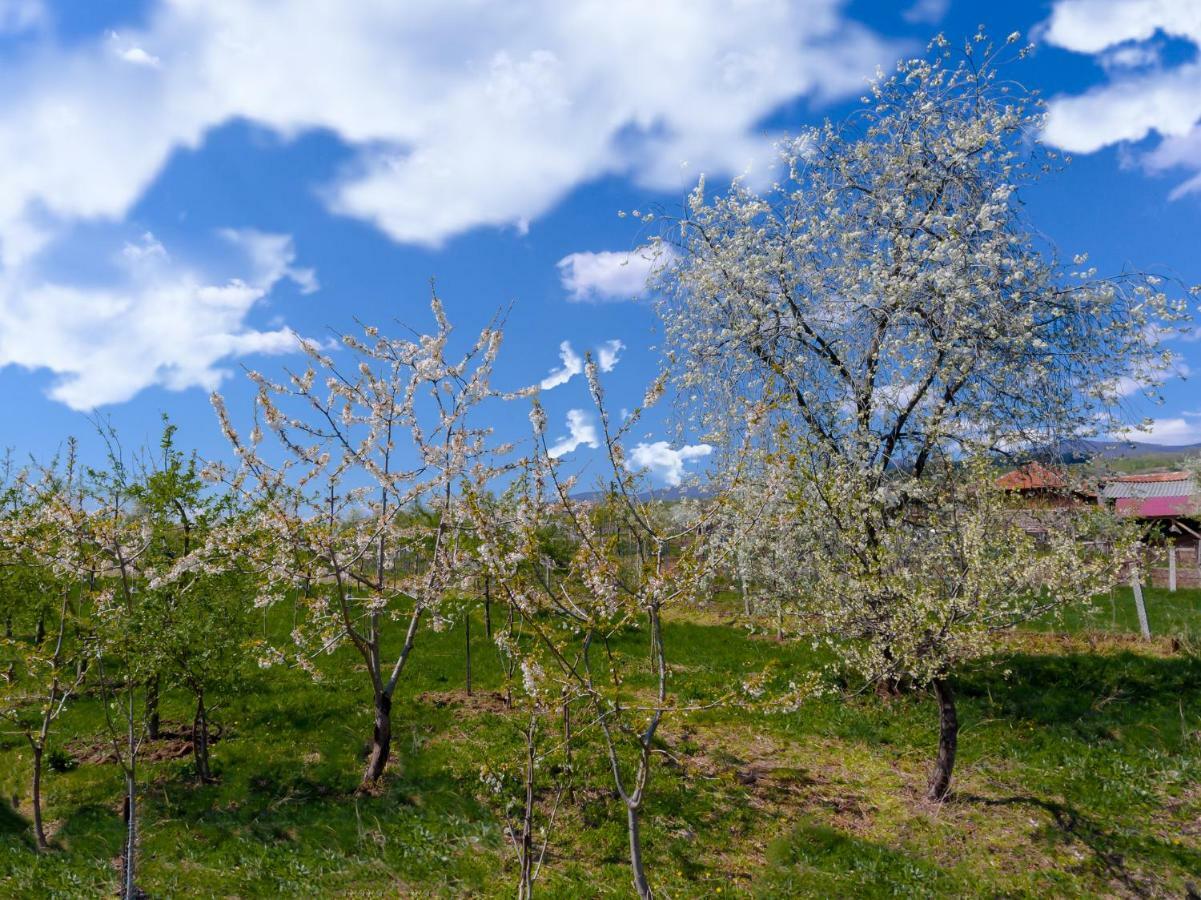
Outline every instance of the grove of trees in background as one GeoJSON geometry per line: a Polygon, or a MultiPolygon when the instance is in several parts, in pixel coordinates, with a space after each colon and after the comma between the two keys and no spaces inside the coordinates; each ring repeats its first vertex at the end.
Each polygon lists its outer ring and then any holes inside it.
{"type": "Polygon", "coordinates": [[[392,756],[393,700],[407,668],[422,665],[422,627],[444,627],[482,599],[522,742],[519,786],[503,781],[501,760],[485,761],[485,781],[502,800],[522,898],[532,895],[561,802],[572,802],[572,781],[601,769],[623,808],[633,888],[650,898],[654,879],[641,842],[658,741],[680,710],[725,702],[803,712],[809,681],[752,672],[721,696],[682,699],[672,682],[668,620],[708,601],[718,586],[742,592],[745,618],[793,639],[821,640],[832,652],[834,674],[891,690],[932,689],[941,722],[928,796],[948,801],[959,729],[951,682],[958,666],[989,651],[998,632],[1109,588],[1133,543],[1130,531],[1098,509],[1063,517],[1045,545],[1031,539],[994,483],[997,457],[1108,428],[1114,384],[1123,377],[1150,378],[1163,361],[1155,335],[1184,321],[1188,310],[1149,277],[1064,268],[1026,220],[1017,193],[1047,162],[1030,138],[1039,128],[1038,102],[1000,76],[998,51],[975,39],[957,59],[943,40],[874,84],[860,113],[784,144],[782,179],[762,196],[741,183],[716,198],[700,186],[658,240],[668,368],[637,411],[620,422],[610,417],[596,365],[586,364],[606,461],[599,491],[585,499],[567,461],[550,455],[536,388],[504,394],[491,385],[502,336],[496,321],[457,355],[450,322],[434,297],[432,333],[392,339],[370,326],[335,350],[305,341],[306,367],[274,378],[254,372],[254,408],[234,411],[212,398],[233,459],[206,464],[177,445],[175,428],[165,421],[160,445],[130,456],[106,428],[107,464],[81,467],[72,444],[53,462],[7,465],[0,503],[0,717],[30,745],[35,847],[49,849],[42,805],[43,759],[61,714],[84,690],[102,697],[108,738],[126,782],[124,896],[137,896],[139,758],[158,730],[160,696],[187,696],[195,778],[202,786],[220,778],[211,758],[210,719],[249,666],[293,665],[321,679],[323,659],[348,644],[361,662],[373,729],[359,790],[376,791],[392,756]],[[650,500],[624,449],[633,428],[669,387],[720,452],[702,500],[673,502],[650,500]],[[283,606],[297,613],[289,645],[276,645],[253,629],[254,614],[283,606]],[[527,440],[503,445],[489,423],[529,414],[527,440]],[[554,791],[539,790],[556,759],[554,791]]]}

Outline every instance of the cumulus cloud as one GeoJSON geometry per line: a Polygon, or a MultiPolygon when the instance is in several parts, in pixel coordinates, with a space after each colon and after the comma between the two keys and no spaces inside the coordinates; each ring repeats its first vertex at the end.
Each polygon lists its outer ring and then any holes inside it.
{"type": "Polygon", "coordinates": [[[625,350],[625,345],[620,339],[613,339],[605,342],[597,349],[597,362],[601,371],[606,373],[612,371],[620,359],[620,353],[625,350]]]}
{"type": "Polygon", "coordinates": [[[320,289],[314,268],[298,267],[293,265],[296,256],[291,235],[266,233],[253,229],[227,229],[218,232],[221,237],[243,251],[253,265],[261,282],[272,284],[285,278],[294,282],[302,294],[311,294],[320,289]]]}
{"type": "Polygon", "coordinates": [[[548,448],[548,455],[552,458],[559,458],[583,445],[596,450],[599,446],[599,441],[597,429],[593,417],[581,409],[570,409],[567,414],[568,435],[558,438],[555,443],[548,448]]]}
{"type": "MultiPolygon", "coordinates": [[[[559,346],[560,366],[550,370],[540,383],[541,390],[549,390],[564,384],[584,371],[584,360],[573,348],[569,340],[563,340],[559,346]]],[[[625,350],[625,343],[619,339],[609,339],[596,348],[596,363],[602,372],[611,372],[620,360],[620,353],[625,350]]]]}
{"type": "Polygon", "coordinates": [[[709,444],[686,445],[674,450],[666,440],[650,443],[639,443],[630,452],[626,465],[629,471],[639,471],[646,470],[672,487],[680,485],[684,475],[684,466],[688,462],[704,458],[711,454],[713,449],[709,444]]]}
{"type": "Polygon", "coordinates": [[[649,277],[660,262],[650,248],[643,247],[631,252],[579,252],[570,254],[558,262],[561,283],[572,302],[622,301],[639,298],[645,294],[649,277]]]}
{"type": "Polygon", "coordinates": [[[0,365],[16,365],[33,370],[50,370],[56,377],[48,394],[77,411],[125,401],[151,385],[176,390],[192,387],[214,389],[227,373],[220,363],[248,354],[286,352],[297,348],[297,338],[289,329],[257,330],[246,325],[247,316],[284,277],[296,280],[302,289],[315,285],[311,271],[292,267],[296,253],[288,236],[233,231],[226,236],[244,249],[241,276],[216,280],[175,259],[150,232],[127,244],[114,256],[113,267],[117,274],[111,283],[79,285],[48,278],[31,266],[8,270],[0,278],[0,365]]]}
{"type": "Polygon", "coordinates": [[[583,372],[583,359],[573,349],[569,341],[565,340],[559,344],[559,352],[561,363],[559,367],[551,370],[546,377],[542,379],[540,385],[543,390],[549,390],[566,383],[572,378],[583,372]]]}
{"type": "MultiPolygon", "coordinates": [[[[865,75],[900,49],[844,15],[845,0],[752,0],[732,6],[724,0],[667,0],[649,6],[636,0],[529,0],[521,5],[468,3],[293,0],[285,15],[269,0],[160,0],[150,5],[142,27],[123,30],[113,53],[108,36],[65,42],[48,35],[37,51],[0,62],[7,93],[0,119],[0,240],[11,259],[10,233],[60,218],[123,217],[178,149],[200,146],[209,130],[239,117],[285,136],[326,128],[352,149],[353,161],[323,193],[332,209],[374,223],[397,241],[433,245],[477,226],[520,226],[538,217],[580,183],[607,176],[628,176],[648,187],[678,189],[701,172],[739,174],[773,156],[761,123],[772,111],[801,97],[827,101],[861,90],[865,75]]],[[[0,25],[28,27],[41,5],[10,0],[0,6],[0,25]]],[[[13,247],[28,252],[29,237],[13,247]]]]}
{"type": "Polygon", "coordinates": [[[1130,428],[1121,430],[1112,434],[1115,439],[1171,445],[1181,445],[1201,443],[1201,412],[1187,412],[1178,417],[1152,418],[1145,429],[1130,428]]]}
{"type": "Polygon", "coordinates": [[[1201,61],[1194,59],[1174,65],[1162,65],[1159,49],[1153,40],[1158,33],[1192,43],[1201,51],[1201,7],[1193,0],[1057,0],[1044,33],[1047,42],[1074,52],[1096,56],[1109,75],[1108,81],[1081,94],[1055,98],[1050,103],[1044,136],[1049,143],[1071,152],[1089,153],[1114,144],[1138,141],[1153,133],[1161,138],[1156,147],[1139,159],[1148,170],[1158,172],[1179,168],[1192,173],[1173,193],[1174,197],[1201,187],[1201,61]]]}

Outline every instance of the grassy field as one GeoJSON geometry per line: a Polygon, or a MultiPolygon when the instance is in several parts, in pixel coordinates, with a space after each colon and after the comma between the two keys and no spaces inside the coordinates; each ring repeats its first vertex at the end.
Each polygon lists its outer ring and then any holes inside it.
{"type": "MultiPolygon", "coordinates": [[[[675,714],[662,727],[664,757],[650,788],[645,826],[650,879],[662,896],[1184,896],[1188,879],[1201,880],[1201,664],[1194,642],[1170,637],[1201,626],[1201,592],[1155,593],[1147,594],[1154,641],[1137,642],[1129,593],[1102,598],[1094,614],[1013,635],[1003,652],[957,677],[962,733],[954,797],[942,806],[922,800],[926,769],[934,750],[935,707],[927,696],[826,695],[793,712],[769,715],[731,708],[675,714]]],[[[464,695],[463,631],[424,634],[395,708],[394,772],[380,797],[354,795],[370,721],[363,679],[350,655],[337,655],[319,685],[295,670],[259,670],[214,714],[225,730],[212,752],[220,783],[197,788],[188,758],[153,761],[145,770],[141,883],[152,897],[509,896],[517,873],[494,802],[479,778],[481,762],[519,759],[519,725],[499,700],[500,668],[476,621],[475,695],[464,695]]],[[[47,807],[57,849],[39,857],[28,842],[28,751],[9,737],[0,738],[0,785],[20,810],[0,812],[0,897],[76,897],[112,894],[122,839],[120,775],[115,766],[86,761],[101,736],[101,709],[87,698],[64,715],[56,745],[79,764],[47,776],[47,807]]],[[[622,812],[600,768],[581,762],[576,795],[564,804],[538,888],[545,897],[630,895],[622,812]]],[[[675,690],[687,697],[709,697],[769,662],[799,674],[816,665],[807,647],[744,634],[717,609],[667,626],[675,690]]],[[[181,698],[170,697],[165,712],[172,725],[189,719],[181,698]]],[[[166,743],[150,755],[171,755],[166,743]]]]}

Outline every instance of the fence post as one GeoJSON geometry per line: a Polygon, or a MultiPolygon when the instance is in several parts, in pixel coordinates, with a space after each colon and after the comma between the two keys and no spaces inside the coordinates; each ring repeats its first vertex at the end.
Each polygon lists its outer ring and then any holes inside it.
{"type": "Polygon", "coordinates": [[[1177,589],[1177,550],[1174,544],[1169,547],[1169,591],[1174,593],[1177,589]]]}
{"type": "Polygon", "coordinates": [[[1150,639],[1151,635],[1148,622],[1141,584],[1139,577],[1138,570],[1132,570],[1131,583],[1138,616],[1141,633],[1144,639],[1150,639]]]}

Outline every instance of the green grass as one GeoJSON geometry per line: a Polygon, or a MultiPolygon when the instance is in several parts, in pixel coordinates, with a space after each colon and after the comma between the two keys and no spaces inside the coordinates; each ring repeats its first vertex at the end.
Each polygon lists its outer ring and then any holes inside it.
{"type": "MultiPolygon", "coordinates": [[[[1201,865],[1201,663],[1162,639],[1146,645],[1129,639],[1134,620],[1128,593],[1090,618],[1068,618],[1062,627],[1076,635],[1029,632],[1013,637],[1007,649],[956,678],[963,727],[954,798],[940,807],[922,800],[925,772],[933,752],[935,711],[928,696],[827,695],[789,713],[727,708],[670,715],[661,729],[663,755],[647,799],[645,837],[651,883],[670,897],[749,896],[1180,896],[1201,865]]],[[[520,725],[495,702],[463,702],[462,632],[423,632],[394,710],[396,736],[392,773],[378,798],[354,795],[370,721],[364,678],[349,653],[333,657],[320,684],[292,669],[257,670],[215,713],[226,732],[212,752],[220,783],[197,788],[187,759],[151,763],[143,774],[142,887],[154,897],[510,896],[517,876],[495,802],[479,779],[480,766],[518,760],[520,725]]],[[[27,821],[0,803],[0,897],[77,897],[112,894],[122,836],[119,774],[114,765],[86,765],[46,776],[47,807],[58,848],[41,857],[30,849],[27,821]]],[[[622,811],[584,734],[577,756],[579,791],[564,805],[539,887],[545,897],[629,896],[622,811]]],[[[793,678],[816,665],[806,647],[748,635],[723,621],[716,614],[670,622],[665,639],[674,666],[673,687],[685,699],[715,696],[766,664],[793,678]]],[[[1198,593],[1147,592],[1153,631],[1165,634],[1201,624],[1198,593]]],[[[0,738],[0,788],[28,813],[28,752],[12,738],[0,738]]],[[[58,744],[94,739],[102,727],[95,699],[85,698],[61,722],[58,744]]],[[[477,695],[500,689],[501,671],[477,620],[474,677],[477,695]]],[[[168,696],[165,717],[180,722],[189,716],[182,697],[168,696]]]]}
{"type": "MultiPolygon", "coordinates": [[[[1067,608],[1058,616],[1042,625],[1045,630],[1063,630],[1075,633],[1094,631],[1115,634],[1139,634],[1139,626],[1132,589],[1124,587],[1097,598],[1091,606],[1067,608]]],[[[1149,627],[1153,636],[1177,636],[1201,629],[1201,589],[1183,589],[1173,592],[1160,588],[1143,587],[1143,592],[1149,627]]]]}

